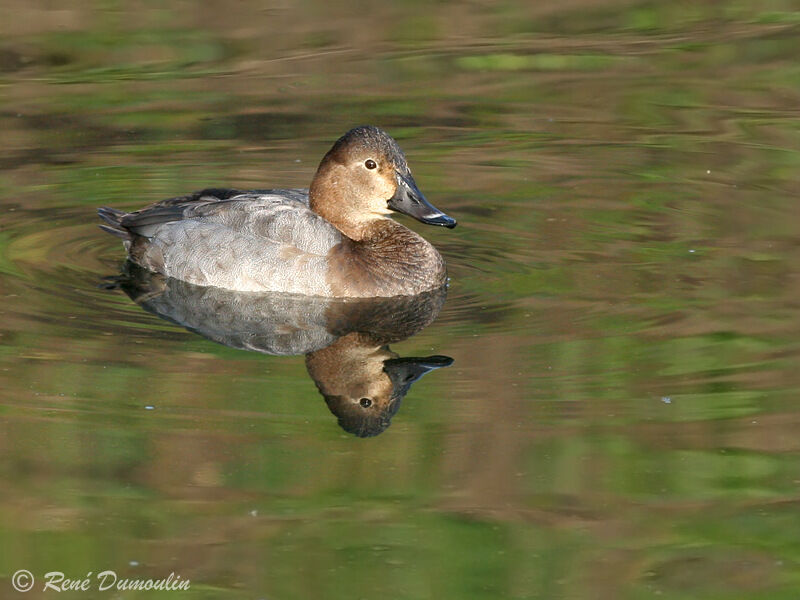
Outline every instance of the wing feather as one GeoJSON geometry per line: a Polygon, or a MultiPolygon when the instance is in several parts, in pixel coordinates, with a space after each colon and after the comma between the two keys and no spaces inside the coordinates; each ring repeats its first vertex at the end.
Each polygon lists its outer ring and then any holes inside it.
{"type": "Polygon", "coordinates": [[[295,291],[301,293],[326,293],[324,278],[329,250],[342,241],[342,233],[308,207],[307,190],[259,190],[248,192],[232,190],[205,190],[185,197],[169,199],[147,208],[121,217],[119,226],[139,237],[134,241],[136,261],[150,269],[194,283],[243,290],[295,291]]]}

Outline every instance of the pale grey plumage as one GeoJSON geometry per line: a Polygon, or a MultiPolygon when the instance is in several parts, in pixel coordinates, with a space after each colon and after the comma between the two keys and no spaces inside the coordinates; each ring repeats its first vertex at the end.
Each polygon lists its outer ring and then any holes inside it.
{"type": "Polygon", "coordinates": [[[336,228],[308,208],[308,190],[290,190],[271,190],[241,193],[224,199],[200,193],[181,202],[177,199],[122,217],[120,224],[140,237],[133,241],[138,263],[165,275],[200,285],[211,285],[243,291],[277,291],[326,296],[331,292],[325,278],[327,267],[326,257],[331,248],[342,242],[342,235],[336,228]]]}

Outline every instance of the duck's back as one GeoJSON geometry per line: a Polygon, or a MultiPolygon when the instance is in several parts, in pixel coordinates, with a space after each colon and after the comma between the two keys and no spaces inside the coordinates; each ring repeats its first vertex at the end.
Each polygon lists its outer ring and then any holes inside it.
{"type": "Polygon", "coordinates": [[[242,192],[236,190],[210,189],[187,196],[169,199],[133,213],[121,213],[108,209],[100,213],[115,234],[125,236],[131,260],[147,269],[199,285],[214,286],[241,291],[274,291],[325,296],[331,294],[326,278],[328,256],[331,249],[342,242],[342,234],[333,226],[308,208],[308,190],[261,190],[242,192]]]}

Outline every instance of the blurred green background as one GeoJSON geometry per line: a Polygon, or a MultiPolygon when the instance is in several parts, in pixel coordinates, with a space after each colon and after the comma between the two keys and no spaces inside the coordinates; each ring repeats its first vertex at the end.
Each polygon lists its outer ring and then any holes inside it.
{"type": "MultiPolygon", "coordinates": [[[[17,569],[76,577],[110,568],[125,577],[164,577],[172,571],[193,582],[189,592],[66,594],[81,598],[426,599],[797,599],[800,588],[800,202],[800,7],[791,0],[680,2],[621,1],[377,3],[275,2],[47,2],[3,0],[0,46],[0,598],[17,598],[9,579],[17,569]],[[404,221],[442,250],[452,279],[448,302],[435,324],[392,349],[403,355],[450,354],[456,363],[416,383],[386,434],[365,441],[338,429],[299,357],[270,357],[222,347],[144,312],[123,294],[99,289],[102,278],[117,273],[124,254],[119,242],[96,228],[95,206],[134,207],[208,186],[306,187],[329,144],[349,128],[366,122],[383,127],[400,142],[425,196],[461,224],[451,232],[404,221]]],[[[53,597],[38,584],[25,598],[53,597]]]]}

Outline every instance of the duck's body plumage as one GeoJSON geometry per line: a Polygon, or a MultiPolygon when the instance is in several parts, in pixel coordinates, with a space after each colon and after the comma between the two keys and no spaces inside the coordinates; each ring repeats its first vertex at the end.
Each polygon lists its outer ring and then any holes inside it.
{"type": "Polygon", "coordinates": [[[342,234],[332,225],[309,209],[307,190],[266,190],[247,192],[232,190],[205,190],[189,196],[167,200],[137,212],[121,215],[118,222],[121,228],[132,234],[126,244],[131,260],[149,270],[198,285],[212,286],[241,291],[276,291],[322,296],[330,296],[330,286],[325,280],[327,256],[333,248],[342,242],[342,234]]]}
{"type": "MultiPolygon", "coordinates": [[[[325,157],[312,186],[313,202],[307,189],[284,189],[244,191],[225,189],[209,189],[186,196],[169,199],[130,214],[104,207],[98,212],[107,225],[103,228],[123,238],[130,260],[154,272],[199,285],[254,292],[270,291],[329,297],[366,297],[410,295],[438,288],[446,282],[445,263],[434,247],[414,232],[374,210],[393,199],[371,197],[361,180],[350,186],[355,191],[342,195],[340,157],[332,154],[343,144],[344,136],[325,157]]],[[[437,211],[422,198],[408,172],[403,179],[419,196],[410,193],[413,209],[428,211],[413,215],[420,219],[452,227],[455,222],[437,211]]],[[[368,145],[360,148],[355,162],[360,165],[364,155],[380,155],[368,145]]],[[[400,178],[391,193],[399,194],[400,178]]],[[[361,177],[359,167],[348,167],[361,177]]],[[[381,179],[382,184],[397,177],[381,179]]],[[[389,168],[395,169],[396,158],[389,168]]]]}

